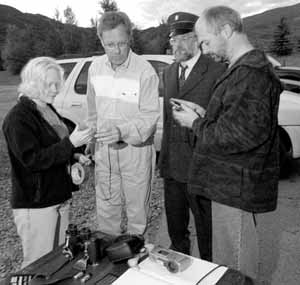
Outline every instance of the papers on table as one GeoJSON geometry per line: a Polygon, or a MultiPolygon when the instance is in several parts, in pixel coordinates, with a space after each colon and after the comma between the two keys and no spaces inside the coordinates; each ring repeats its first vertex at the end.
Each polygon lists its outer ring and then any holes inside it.
{"type": "MultiPolygon", "coordinates": [[[[112,284],[115,285],[133,284],[152,285],[192,285],[197,284],[197,282],[209,272],[219,265],[213,263],[202,260],[197,258],[191,257],[193,261],[190,267],[185,270],[186,271],[175,273],[170,273],[161,263],[157,263],[152,261],[148,258],[141,263],[140,263],[138,267],[134,267],[129,269],[112,284]]],[[[209,285],[216,284],[220,278],[221,278],[228,268],[223,266],[218,268],[202,280],[200,284],[203,285],[209,285]]]]}

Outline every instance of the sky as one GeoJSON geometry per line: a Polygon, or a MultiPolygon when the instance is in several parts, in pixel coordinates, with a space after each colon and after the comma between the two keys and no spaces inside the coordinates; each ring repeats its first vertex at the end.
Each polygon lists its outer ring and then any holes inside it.
{"type": "MultiPolygon", "coordinates": [[[[144,29],[157,26],[171,14],[180,11],[193,13],[199,15],[203,9],[213,5],[227,5],[237,10],[244,17],[248,16],[279,7],[288,6],[300,3],[300,0],[252,0],[248,1],[242,0],[214,0],[212,5],[212,0],[115,0],[119,9],[127,14],[135,25],[139,28],[144,29]]],[[[59,10],[60,14],[63,19],[63,10],[69,5],[75,14],[78,26],[87,27],[91,26],[91,18],[95,19],[101,10],[98,0],[48,0],[44,1],[38,0],[0,0],[0,4],[11,6],[23,12],[35,14],[41,14],[53,19],[55,13],[55,9],[59,10]]]]}

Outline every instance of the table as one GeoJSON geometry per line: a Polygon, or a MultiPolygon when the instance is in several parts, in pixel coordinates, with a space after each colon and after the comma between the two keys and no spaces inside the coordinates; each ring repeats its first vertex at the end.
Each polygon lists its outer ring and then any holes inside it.
{"type": "MultiPolygon", "coordinates": [[[[99,264],[93,266],[89,264],[87,272],[91,273],[91,277],[85,284],[88,285],[109,285],[125,272],[128,268],[128,267],[126,262],[115,264],[109,261],[107,257],[104,257],[99,264]]],[[[62,252],[62,247],[58,247],[56,250],[52,251],[16,273],[21,274],[36,274],[48,272],[53,268],[57,268],[59,263],[63,263],[65,261],[62,252]]],[[[73,276],[80,271],[72,267],[81,256],[78,257],[64,264],[62,268],[52,275],[50,280],[37,278],[42,281],[34,284],[51,284],[74,285],[84,284],[78,280],[74,280],[73,276]],[[60,279],[62,276],[67,277],[63,280],[55,283],[47,283],[48,281],[60,279]]],[[[236,270],[228,269],[217,283],[217,285],[252,285],[253,283],[251,279],[245,276],[236,270]]],[[[9,276],[0,283],[0,285],[9,285],[9,276]]]]}

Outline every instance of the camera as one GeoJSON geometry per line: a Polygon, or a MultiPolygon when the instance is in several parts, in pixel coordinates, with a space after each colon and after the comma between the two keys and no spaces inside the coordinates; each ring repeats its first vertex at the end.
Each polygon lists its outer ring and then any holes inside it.
{"type": "Polygon", "coordinates": [[[150,251],[149,256],[150,260],[154,261],[155,262],[163,264],[167,269],[169,272],[174,273],[180,272],[186,270],[192,263],[192,258],[187,255],[174,251],[170,249],[166,249],[160,246],[156,246],[150,251]]]}
{"type": "Polygon", "coordinates": [[[69,224],[66,233],[66,238],[65,243],[63,247],[63,254],[70,259],[72,259],[77,256],[82,252],[89,257],[88,262],[92,264],[96,263],[106,256],[105,248],[112,244],[113,240],[113,237],[108,235],[102,234],[96,232],[92,234],[91,230],[86,227],[79,229],[76,224],[69,224]]]}
{"type": "Polygon", "coordinates": [[[144,246],[144,237],[141,235],[128,234],[124,234],[117,237],[110,246],[107,247],[105,251],[110,261],[111,261],[115,263],[127,260],[133,257],[140,252],[140,251],[144,246]]]}

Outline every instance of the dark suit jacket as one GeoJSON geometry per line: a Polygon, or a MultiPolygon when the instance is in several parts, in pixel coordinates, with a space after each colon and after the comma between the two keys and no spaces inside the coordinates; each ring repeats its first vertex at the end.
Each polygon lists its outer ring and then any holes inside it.
{"type": "Polygon", "coordinates": [[[172,116],[172,108],[169,100],[171,97],[178,98],[194,102],[206,108],[210,99],[213,87],[217,79],[221,77],[226,68],[224,64],[218,63],[209,57],[202,54],[199,59],[191,71],[180,92],[178,86],[178,72],[179,64],[175,62],[166,69],[163,76],[164,88],[164,102],[163,111],[164,115],[163,120],[163,132],[162,145],[160,154],[159,165],[161,175],[166,178],[172,178],[183,183],[187,182],[188,170],[196,140],[192,130],[182,127],[176,123],[172,116]]]}

